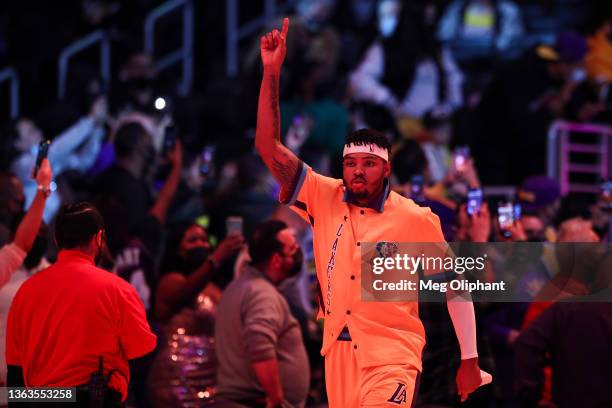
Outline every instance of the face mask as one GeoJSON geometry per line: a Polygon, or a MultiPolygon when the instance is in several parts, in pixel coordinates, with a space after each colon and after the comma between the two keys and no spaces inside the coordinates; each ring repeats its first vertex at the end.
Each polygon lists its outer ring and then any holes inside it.
{"type": "Polygon", "coordinates": [[[377,14],[378,24],[378,28],[381,35],[386,38],[390,37],[395,32],[398,22],[400,11],[401,6],[399,1],[394,1],[387,0],[381,1],[378,5],[377,14]]]}
{"type": "Polygon", "coordinates": [[[383,37],[388,38],[392,36],[395,31],[397,24],[397,17],[391,16],[386,16],[379,19],[378,24],[380,33],[383,37]]]}
{"type": "Polygon", "coordinates": [[[210,249],[206,247],[195,247],[197,248],[192,248],[186,251],[185,263],[190,273],[191,272],[201,266],[208,257],[210,253],[210,249]]]}
{"type": "Polygon", "coordinates": [[[297,275],[301,272],[302,268],[303,260],[303,254],[301,248],[298,248],[298,249],[295,253],[292,258],[292,266],[287,272],[288,277],[293,277],[297,275]]]}

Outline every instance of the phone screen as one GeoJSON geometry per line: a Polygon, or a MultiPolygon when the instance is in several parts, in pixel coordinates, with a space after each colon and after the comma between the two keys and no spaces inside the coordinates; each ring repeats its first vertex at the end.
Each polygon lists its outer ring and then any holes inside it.
{"type": "Polygon", "coordinates": [[[211,146],[206,146],[201,154],[200,169],[200,173],[204,176],[208,176],[211,172],[214,161],[215,147],[211,146]]]}
{"type": "Polygon", "coordinates": [[[505,231],[513,225],[515,212],[513,204],[510,202],[502,204],[498,205],[498,219],[500,228],[504,233],[505,236],[508,236],[505,231]]]}
{"type": "Polygon", "coordinates": [[[522,213],[522,209],[521,204],[516,203],[515,205],[514,203],[514,220],[517,221],[521,219],[522,213]]]}
{"type": "Polygon", "coordinates": [[[470,150],[468,146],[464,146],[462,147],[457,147],[455,150],[453,158],[453,162],[456,169],[460,171],[464,169],[467,161],[469,158],[470,154],[470,150]]]}
{"type": "Polygon", "coordinates": [[[414,201],[419,202],[424,200],[423,188],[424,184],[424,177],[421,175],[415,175],[411,177],[410,186],[410,196],[414,201]]]}
{"type": "Polygon", "coordinates": [[[226,234],[228,235],[236,233],[241,234],[243,233],[243,218],[239,216],[231,216],[226,219],[226,234]]]}
{"type": "Polygon", "coordinates": [[[39,170],[43,160],[48,157],[48,150],[51,142],[48,140],[44,140],[40,142],[37,156],[35,168],[33,177],[34,176],[35,178],[39,170]]]}
{"type": "Polygon", "coordinates": [[[480,210],[482,206],[482,201],[483,197],[481,189],[472,189],[468,191],[467,200],[467,212],[469,215],[473,215],[477,214],[480,210]]]}

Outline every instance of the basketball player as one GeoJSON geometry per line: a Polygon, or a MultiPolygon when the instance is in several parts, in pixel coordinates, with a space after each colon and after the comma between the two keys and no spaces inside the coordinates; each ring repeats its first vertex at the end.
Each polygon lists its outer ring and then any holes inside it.
{"type": "MultiPolygon", "coordinates": [[[[286,50],[286,37],[290,20],[284,19],[281,33],[276,29],[261,38],[260,49],[264,69],[258,105],[258,114],[255,145],[264,162],[282,187],[280,199],[313,226],[315,263],[322,296],[319,313],[324,319],[324,339],[321,353],[325,358],[326,383],[330,407],[411,407],[415,400],[425,338],[424,329],[418,315],[418,302],[362,302],[360,294],[361,269],[360,250],[361,243],[394,242],[444,242],[438,217],[427,208],[420,207],[390,190],[388,179],[390,175],[389,142],[380,132],[362,129],[348,135],[343,154],[343,181],[318,175],[280,142],[279,77],[286,50]]],[[[482,383],[477,356],[474,307],[471,302],[446,302],[460,344],[462,361],[456,379],[462,401],[482,383]]]]}

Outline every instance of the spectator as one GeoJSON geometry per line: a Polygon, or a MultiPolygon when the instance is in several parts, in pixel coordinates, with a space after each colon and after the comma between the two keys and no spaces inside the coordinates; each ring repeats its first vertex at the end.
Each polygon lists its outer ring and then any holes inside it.
{"type": "MultiPolygon", "coordinates": [[[[48,155],[55,177],[68,170],[75,170],[82,174],[86,172],[94,163],[99,152],[104,134],[103,126],[107,113],[106,100],[104,96],[100,96],[92,103],[88,115],[83,117],[70,127],[53,139],[48,151],[48,155]]],[[[31,171],[36,162],[39,143],[44,140],[43,134],[30,119],[21,119],[16,124],[15,129],[17,137],[14,142],[14,147],[18,155],[11,165],[11,169],[20,179],[24,185],[25,203],[26,209],[30,206],[36,193],[37,184],[31,179],[31,171]]],[[[50,197],[44,213],[44,221],[49,224],[61,205],[61,195],[57,192],[50,197]]]]}
{"type": "Polygon", "coordinates": [[[589,77],[597,81],[610,84],[612,81],[612,17],[603,15],[597,18],[605,18],[597,26],[594,33],[587,40],[589,49],[585,59],[585,64],[589,77]]]}
{"type": "Polygon", "coordinates": [[[455,210],[456,204],[445,196],[441,183],[436,184],[432,182],[426,154],[419,144],[413,140],[404,140],[397,145],[393,155],[392,169],[394,177],[398,184],[392,188],[406,197],[412,199],[421,206],[429,207],[440,219],[443,233],[446,239],[450,241],[454,238],[456,221],[455,210]]]}
{"type": "Polygon", "coordinates": [[[23,185],[17,176],[7,171],[0,171],[0,225],[4,229],[3,233],[6,231],[6,236],[2,235],[0,242],[0,246],[9,242],[9,234],[17,222],[19,217],[23,214],[25,198],[23,192],[23,185]]]}
{"type": "MultiPolygon", "coordinates": [[[[6,333],[7,319],[10,306],[18,290],[25,281],[31,276],[39,271],[47,268],[50,264],[45,256],[47,250],[49,238],[48,233],[48,228],[42,223],[31,249],[24,260],[22,266],[14,273],[6,284],[0,288],[0,386],[6,386],[6,361],[5,357],[6,341],[6,333]]],[[[0,394],[0,406],[7,403],[6,396],[0,394]]]]}
{"type": "Polygon", "coordinates": [[[519,7],[511,0],[454,0],[448,6],[438,25],[438,30],[437,34],[440,41],[450,46],[456,58],[461,61],[470,60],[476,58],[489,58],[497,56],[504,58],[513,44],[524,34],[524,30],[519,7]]]}
{"type": "Polygon", "coordinates": [[[416,14],[407,2],[403,5],[399,0],[382,0],[378,7],[378,26],[381,37],[371,45],[360,64],[352,74],[350,79],[353,96],[357,101],[367,101],[385,106],[399,116],[405,116],[418,119],[422,118],[427,112],[440,105],[446,105],[452,110],[462,104],[461,85],[463,78],[449,51],[441,46],[436,40],[432,29],[435,19],[423,10],[416,14]]]}
{"type": "Polygon", "coordinates": [[[585,60],[586,75],[584,70],[577,71],[580,75],[581,80],[585,75],[586,79],[577,84],[576,88],[568,105],[567,114],[571,120],[583,122],[596,122],[606,124],[612,123],[612,95],[610,88],[612,81],[612,38],[612,18],[609,11],[596,16],[590,35],[587,39],[588,49],[585,60]]]}
{"type": "Polygon", "coordinates": [[[182,147],[179,140],[167,157],[171,165],[171,170],[155,201],[153,201],[151,179],[156,163],[156,157],[150,134],[139,124],[133,122],[122,125],[117,132],[114,143],[117,159],[116,164],[99,175],[94,185],[95,193],[107,195],[114,197],[126,207],[129,231],[141,238],[143,242],[152,252],[156,252],[160,240],[161,228],[164,225],[169,207],[178,187],[182,169],[182,147]]]}
{"type": "Polygon", "coordinates": [[[177,229],[177,233],[170,237],[161,277],[157,290],[155,310],[156,316],[162,326],[164,340],[150,370],[149,387],[152,402],[155,407],[187,407],[200,401],[206,401],[213,397],[214,393],[216,362],[213,341],[216,306],[220,297],[220,291],[213,281],[220,265],[239,251],[243,242],[241,235],[231,235],[221,242],[213,253],[206,230],[197,224],[189,223],[177,229]]]}
{"type": "Polygon", "coordinates": [[[48,159],[42,161],[41,166],[36,175],[37,191],[34,197],[30,208],[17,228],[13,242],[0,248],[0,288],[10,279],[12,273],[19,268],[30,250],[38,232],[41,224],[46,201],[51,192],[49,187],[52,177],[52,173],[48,159]]]}
{"type": "Polygon", "coordinates": [[[354,69],[356,63],[361,60],[363,54],[375,38],[377,34],[376,23],[376,7],[379,0],[360,0],[356,1],[348,0],[337,0],[333,18],[332,19],[333,26],[337,28],[340,36],[340,54],[339,69],[342,75],[354,69]]]}
{"type": "Polygon", "coordinates": [[[305,132],[305,147],[322,149],[329,154],[333,155],[341,151],[343,138],[348,130],[349,122],[349,112],[339,100],[344,97],[346,85],[344,78],[338,76],[338,67],[340,58],[341,44],[339,34],[335,28],[329,23],[336,1],[326,0],[303,0],[297,2],[296,12],[297,12],[295,29],[288,38],[287,78],[284,95],[281,105],[281,133],[284,135],[292,131],[305,132]]]}
{"type": "Polygon", "coordinates": [[[557,36],[556,46],[538,45],[528,50],[517,60],[507,63],[494,77],[484,93],[477,108],[473,113],[471,147],[484,185],[517,184],[531,176],[545,173],[546,137],[549,126],[555,119],[561,117],[574,85],[568,81],[572,67],[580,63],[586,52],[586,44],[583,38],[573,33],[562,33],[557,36]],[[523,160],[516,160],[519,156],[523,160]]]}
{"type": "Polygon", "coordinates": [[[156,271],[154,254],[150,251],[136,235],[131,234],[128,227],[129,221],[125,207],[116,197],[102,195],[97,197],[94,203],[107,223],[106,234],[107,245],[112,263],[112,269],[116,274],[130,283],[136,289],[149,317],[153,314],[153,293],[157,285],[158,276],[156,271]]]}
{"type": "Polygon", "coordinates": [[[608,385],[612,383],[612,355],[609,351],[609,344],[612,337],[612,304],[610,300],[612,281],[611,257],[610,253],[599,263],[598,272],[602,290],[602,302],[562,302],[556,303],[538,317],[518,338],[516,344],[516,384],[517,394],[526,408],[539,406],[541,393],[545,383],[545,368],[548,364],[552,367],[551,400],[555,407],[561,408],[582,406],[587,407],[604,407],[612,405],[612,394],[608,385]]]}
{"type": "Polygon", "coordinates": [[[523,323],[524,329],[555,301],[572,296],[583,296],[589,294],[589,288],[593,280],[593,269],[599,257],[586,246],[577,245],[577,243],[599,243],[599,238],[593,229],[590,221],[574,218],[563,222],[560,226],[555,248],[555,255],[558,267],[558,272],[547,283],[537,295],[534,302],[530,305],[523,323]]]}
{"type": "Polygon", "coordinates": [[[121,401],[126,399],[130,375],[128,361],[145,355],[154,349],[156,340],[146,320],[144,308],[134,288],[122,279],[95,266],[105,245],[103,220],[97,209],[87,202],[65,205],[58,214],[55,226],[55,240],[60,250],[56,263],[27,280],[21,287],[15,297],[8,316],[6,357],[8,368],[7,385],[33,387],[54,386],[77,387],[77,401],[90,400],[88,382],[101,364],[104,375],[108,377],[108,386],[104,394],[105,406],[121,406],[121,401]]]}
{"type": "MultiPolygon", "coordinates": [[[[108,266],[104,268],[112,271],[132,285],[137,292],[145,308],[147,319],[154,332],[158,332],[157,323],[153,317],[154,293],[157,286],[158,277],[155,254],[151,252],[137,236],[130,233],[126,208],[115,197],[102,195],[97,197],[94,203],[102,215],[107,225],[105,233],[108,251],[104,260],[108,266]]],[[[151,353],[146,358],[142,358],[129,365],[132,375],[127,403],[133,404],[137,407],[147,407],[151,405],[147,384],[148,373],[155,353],[151,353]]]]}
{"type": "Polygon", "coordinates": [[[532,176],[523,181],[517,193],[518,201],[521,206],[525,218],[524,223],[530,233],[525,239],[536,238],[552,242],[556,240],[553,224],[561,206],[561,194],[558,182],[546,176],[532,176]]]}
{"type": "Polygon", "coordinates": [[[224,221],[229,216],[240,215],[244,220],[244,232],[248,236],[261,221],[270,217],[278,205],[275,195],[278,191],[278,185],[267,170],[260,158],[252,154],[245,154],[237,160],[237,168],[235,180],[227,189],[218,189],[214,197],[207,203],[215,229],[219,234],[225,234],[220,230],[226,226],[214,225],[224,221]]]}
{"type": "Polygon", "coordinates": [[[214,271],[227,259],[238,253],[243,244],[243,239],[241,235],[228,235],[213,252],[209,239],[207,231],[196,223],[189,223],[187,227],[179,228],[177,233],[169,238],[174,244],[168,247],[162,268],[163,276],[160,280],[157,291],[155,310],[156,316],[160,322],[165,323],[169,321],[186,306],[189,306],[196,297],[212,280],[214,271]]]}
{"type": "Polygon", "coordinates": [[[218,406],[239,406],[250,407],[262,406],[304,407],[306,400],[310,377],[307,354],[303,344],[298,322],[292,316],[287,303],[276,287],[284,281],[300,272],[302,264],[302,253],[293,232],[282,221],[268,221],[258,226],[249,243],[249,251],[252,266],[226,288],[219,307],[215,334],[216,342],[225,346],[217,350],[219,360],[218,385],[218,398],[224,402],[218,406]]]}

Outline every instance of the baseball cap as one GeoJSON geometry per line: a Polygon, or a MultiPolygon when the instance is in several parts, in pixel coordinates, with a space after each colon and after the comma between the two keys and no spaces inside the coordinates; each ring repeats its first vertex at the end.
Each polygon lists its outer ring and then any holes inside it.
{"type": "Polygon", "coordinates": [[[553,203],[560,198],[561,194],[558,182],[551,178],[546,176],[531,176],[524,181],[517,192],[518,200],[521,205],[524,212],[534,212],[553,203]]]}

